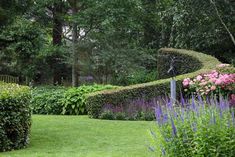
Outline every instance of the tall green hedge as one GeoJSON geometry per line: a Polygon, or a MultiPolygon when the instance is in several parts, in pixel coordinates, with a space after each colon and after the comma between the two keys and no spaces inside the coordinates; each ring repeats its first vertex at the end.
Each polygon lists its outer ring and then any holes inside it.
{"type": "MultiPolygon", "coordinates": [[[[171,58],[169,57],[175,56],[177,61],[178,60],[177,64],[178,74],[176,78],[177,84],[178,87],[181,87],[182,81],[185,78],[191,78],[197,76],[198,74],[207,72],[215,68],[216,64],[217,65],[221,63],[215,58],[209,55],[193,51],[186,50],[180,49],[164,48],[159,50],[158,60],[158,64],[159,76],[167,79],[163,79],[147,83],[133,85],[120,88],[112,90],[108,90],[94,93],[87,95],[87,108],[89,116],[93,118],[98,118],[101,112],[103,105],[110,104],[114,105],[114,106],[123,104],[127,104],[131,101],[140,98],[151,99],[151,98],[163,95],[170,92],[170,79],[168,74],[166,73],[169,68],[169,61],[165,60],[171,58]]],[[[180,88],[177,88],[178,91],[180,88]]]]}
{"type": "Polygon", "coordinates": [[[0,83],[0,151],[5,151],[23,148],[24,147],[29,143],[29,137],[31,122],[31,113],[29,105],[30,97],[30,89],[26,86],[20,86],[16,84],[9,84],[1,82],[0,83]]]}

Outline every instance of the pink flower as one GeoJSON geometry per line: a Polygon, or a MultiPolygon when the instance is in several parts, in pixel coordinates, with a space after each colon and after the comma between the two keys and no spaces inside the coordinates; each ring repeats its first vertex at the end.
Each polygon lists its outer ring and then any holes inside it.
{"type": "Polygon", "coordinates": [[[218,79],[215,81],[216,86],[217,85],[221,85],[222,84],[222,80],[218,79]]]}
{"type": "Polygon", "coordinates": [[[183,80],[183,86],[185,87],[189,86],[190,81],[191,82],[190,78],[187,78],[183,80]]]}
{"type": "Polygon", "coordinates": [[[195,78],[199,81],[202,80],[203,77],[200,75],[199,75],[195,78]]]}
{"type": "Polygon", "coordinates": [[[212,85],[214,86],[211,86],[211,89],[212,91],[216,90],[216,86],[212,85]]]}
{"type": "Polygon", "coordinates": [[[213,83],[217,82],[216,81],[216,78],[210,78],[209,81],[213,83]]]}

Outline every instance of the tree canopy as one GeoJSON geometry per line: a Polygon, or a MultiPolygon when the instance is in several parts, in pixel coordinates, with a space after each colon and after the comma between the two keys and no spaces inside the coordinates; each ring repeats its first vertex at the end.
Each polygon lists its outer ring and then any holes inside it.
{"type": "Polygon", "coordinates": [[[234,63],[235,55],[235,46],[233,40],[235,33],[235,3],[231,0],[131,0],[114,0],[112,1],[102,0],[1,0],[0,6],[0,74],[8,74],[22,77],[22,81],[26,78],[38,83],[49,83],[60,84],[66,80],[77,86],[82,83],[81,78],[91,78],[96,82],[100,83],[127,84],[133,84],[157,79],[156,62],[155,57],[159,48],[164,47],[171,47],[196,50],[216,56],[223,62],[234,63]]]}

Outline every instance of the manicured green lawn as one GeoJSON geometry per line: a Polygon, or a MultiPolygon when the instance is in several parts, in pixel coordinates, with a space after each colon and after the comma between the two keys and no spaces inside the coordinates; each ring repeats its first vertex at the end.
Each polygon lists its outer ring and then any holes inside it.
{"type": "Polygon", "coordinates": [[[148,131],[155,125],[155,122],[135,121],[113,121],[89,119],[87,116],[45,116],[33,115],[33,122],[31,134],[31,142],[29,146],[25,149],[9,152],[0,153],[0,157],[146,157],[153,156],[153,153],[148,150],[149,141],[148,143],[149,135],[148,131]]]}

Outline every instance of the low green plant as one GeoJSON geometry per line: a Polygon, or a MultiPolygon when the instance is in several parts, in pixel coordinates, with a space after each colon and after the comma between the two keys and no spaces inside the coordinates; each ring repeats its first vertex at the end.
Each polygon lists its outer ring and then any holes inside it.
{"type": "Polygon", "coordinates": [[[124,112],[118,112],[117,114],[116,112],[116,116],[115,119],[118,120],[125,120],[126,118],[126,116],[124,112]]]}
{"type": "Polygon", "coordinates": [[[47,86],[37,87],[32,90],[33,95],[31,101],[31,107],[33,111],[34,114],[49,114],[60,115],[58,114],[67,115],[73,115],[86,114],[86,97],[85,95],[89,93],[106,89],[109,89],[116,88],[115,86],[107,85],[98,85],[94,84],[96,85],[84,86],[86,85],[75,88],[68,88],[57,86],[47,86]]]}
{"type": "Polygon", "coordinates": [[[34,114],[53,114],[57,115],[62,113],[62,105],[61,100],[64,96],[64,94],[66,90],[66,88],[58,86],[39,86],[41,87],[37,87],[32,90],[32,98],[30,102],[32,110],[34,114]]]}
{"type": "Polygon", "coordinates": [[[102,119],[110,120],[114,120],[116,118],[113,112],[108,110],[103,112],[102,113],[99,118],[102,119]]]}
{"type": "Polygon", "coordinates": [[[88,86],[81,86],[77,88],[71,88],[66,91],[63,98],[61,99],[62,109],[62,114],[69,115],[78,115],[85,114],[87,113],[86,106],[86,94],[98,91],[111,89],[116,88],[115,86],[107,85],[102,85],[94,84],[96,85],[88,86]]]}
{"type": "Polygon", "coordinates": [[[12,84],[0,82],[0,152],[3,151],[18,149],[25,147],[29,142],[30,129],[31,125],[31,112],[29,104],[30,98],[31,96],[29,87],[25,86],[21,86],[17,84],[12,84]]]}

